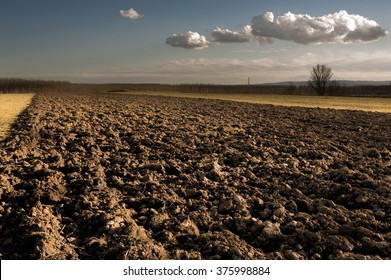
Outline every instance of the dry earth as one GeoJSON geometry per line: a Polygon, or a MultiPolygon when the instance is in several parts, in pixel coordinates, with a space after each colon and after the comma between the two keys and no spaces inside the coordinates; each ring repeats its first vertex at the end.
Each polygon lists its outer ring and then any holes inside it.
{"type": "Polygon", "coordinates": [[[0,142],[7,136],[9,129],[10,124],[15,121],[15,120],[18,115],[23,109],[27,107],[34,95],[30,93],[24,93],[12,94],[6,93],[8,94],[0,94],[0,142]]]}
{"type": "Polygon", "coordinates": [[[0,253],[2,259],[389,259],[391,255],[391,153],[391,114],[272,106],[228,101],[150,96],[102,95],[65,95],[37,94],[30,105],[20,116],[13,128],[13,136],[6,140],[0,152],[0,253]]]}

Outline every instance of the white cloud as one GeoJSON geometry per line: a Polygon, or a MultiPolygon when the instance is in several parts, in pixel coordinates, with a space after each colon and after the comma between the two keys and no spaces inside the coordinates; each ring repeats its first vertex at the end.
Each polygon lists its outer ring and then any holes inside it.
{"type": "Polygon", "coordinates": [[[274,38],[284,40],[293,41],[297,43],[304,44],[335,43],[357,43],[374,41],[387,35],[387,31],[382,28],[374,21],[359,15],[349,14],[343,10],[339,12],[319,17],[312,17],[306,14],[294,14],[289,12],[275,18],[274,14],[269,12],[262,15],[253,17],[251,26],[253,35],[257,37],[265,38],[274,38]]]}
{"type": "Polygon", "coordinates": [[[222,29],[218,27],[217,26],[215,30],[213,30],[212,34],[211,34],[215,42],[222,43],[240,43],[245,42],[256,41],[260,44],[269,44],[273,42],[271,38],[269,38],[258,36],[254,36],[252,32],[252,28],[251,25],[247,25],[240,31],[234,31],[227,29],[222,29]]]}
{"type": "Polygon", "coordinates": [[[120,14],[121,16],[132,20],[136,20],[142,17],[142,15],[137,12],[137,11],[132,8],[131,8],[127,10],[120,10],[120,14]]]}
{"type": "Polygon", "coordinates": [[[188,49],[203,49],[208,47],[209,46],[209,42],[207,41],[206,37],[196,32],[188,31],[188,32],[180,34],[174,34],[166,40],[166,44],[167,44],[173,47],[180,47],[188,49]]]}
{"type": "Polygon", "coordinates": [[[254,36],[253,37],[251,27],[250,25],[246,25],[243,29],[242,31],[232,31],[228,29],[221,29],[220,27],[216,27],[211,34],[214,40],[214,41],[223,43],[240,42],[248,42],[252,40],[254,36]]]}

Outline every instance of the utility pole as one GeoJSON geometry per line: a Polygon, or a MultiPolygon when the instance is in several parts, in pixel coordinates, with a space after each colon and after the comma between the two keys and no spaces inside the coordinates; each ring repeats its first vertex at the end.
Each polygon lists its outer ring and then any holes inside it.
{"type": "Polygon", "coordinates": [[[250,77],[248,77],[248,85],[250,85],[250,77]]]}

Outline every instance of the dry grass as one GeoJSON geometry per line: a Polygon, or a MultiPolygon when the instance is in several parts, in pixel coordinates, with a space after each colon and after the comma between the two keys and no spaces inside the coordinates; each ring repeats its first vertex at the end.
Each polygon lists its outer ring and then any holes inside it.
{"type": "Polygon", "coordinates": [[[166,92],[129,92],[126,94],[142,94],[157,95],[183,97],[204,98],[230,100],[244,102],[264,104],[269,104],[287,106],[294,106],[316,108],[331,108],[338,109],[357,110],[377,112],[391,113],[391,98],[366,98],[356,97],[314,96],[288,95],[282,95],[250,94],[214,94],[192,93],[166,92]]]}
{"type": "Polygon", "coordinates": [[[22,110],[30,103],[32,98],[35,95],[30,93],[28,94],[0,94],[0,141],[6,137],[9,130],[11,124],[22,110]]]}

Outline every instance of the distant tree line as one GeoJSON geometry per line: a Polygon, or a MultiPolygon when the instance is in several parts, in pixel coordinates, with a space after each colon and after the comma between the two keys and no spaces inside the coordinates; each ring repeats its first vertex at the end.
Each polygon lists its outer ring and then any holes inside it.
{"type": "Polygon", "coordinates": [[[57,93],[78,92],[107,92],[107,84],[92,84],[72,83],[68,81],[58,81],[36,80],[29,79],[9,78],[0,78],[0,93],[38,93],[53,92],[57,93]]]}
{"type": "Polygon", "coordinates": [[[302,86],[270,85],[227,85],[205,84],[108,84],[108,86],[112,92],[119,91],[158,91],[191,93],[230,94],[240,93],[247,94],[300,94],[300,92],[308,91],[306,86],[300,87],[302,86]]]}
{"type": "MultiPolygon", "coordinates": [[[[299,85],[292,83],[284,85],[226,85],[204,84],[120,84],[107,84],[106,86],[109,92],[127,92],[158,91],[192,93],[228,94],[235,94],[239,93],[244,94],[274,94],[297,95],[314,95],[314,89],[308,84],[299,85]]],[[[315,91],[315,94],[328,96],[348,96],[391,97],[391,85],[367,86],[363,85],[355,86],[346,86],[342,83],[338,81],[330,81],[327,85],[327,90],[322,91],[321,94],[315,91]]]]}
{"type": "MultiPolygon", "coordinates": [[[[69,92],[92,93],[131,92],[162,91],[170,92],[197,93],[224,94],[277,94],[300,95],[314,95],[314,89],[309,85],[298,85],[293,83],[281,85],[227,85],[205,84],[121,84],[109,83],[103,84],[81,83],[73,83],[66,81],[53,81],[33,80],[9,78],[0,78],[0,93],[20,93],[31,92],[35,93],[42,92],[48,92],[65,93],[69,92]]],[[[374,96],[391,97],[391,85],[377,86],[345,86],[341,83],[336,81],[331,81],[323,95],[354,96],[374,96]]]]}
{"type": "Polygon", "coordinates": [[[339,82],[335,80],[331,80],[333,73],[331,68],[326,65],[317,64],[317,65],[311,68],[310,75],[310,80],[308,81],[308,85],[317,95],[322,96],[328,95],[337,96],[370,96],[387,97],[391,97],[391,82],[389,85],[367,86],[363,85],[357,86],[345,86],[339,82]]]}
{"type": "Polygon", "coordinates": [[[370,85],[348,86],[344,86],[343,83],[337,83],[339,84],[335,87],[331,87],[329,95],[344,96],[370,97],[387,97],[391,98],[391,85],[370,85]]]}
{"type": "Polygon", "coordinates": [[[4,93],[13,92],[21,92],[19,93],[28,92],[33,92],[52,91],[58,89],[64,89],[70,86],[72,84],[67,81],[52,81],[36,80],[32,80],[13,78],[0,78],[0,92],[4,93]]]}

